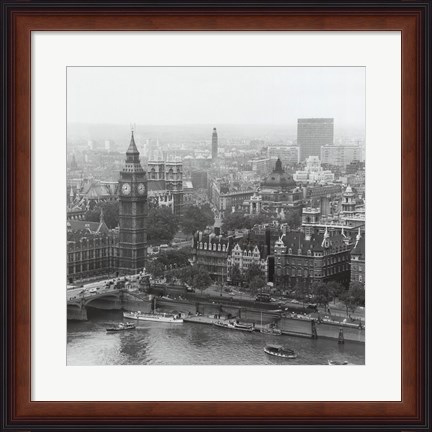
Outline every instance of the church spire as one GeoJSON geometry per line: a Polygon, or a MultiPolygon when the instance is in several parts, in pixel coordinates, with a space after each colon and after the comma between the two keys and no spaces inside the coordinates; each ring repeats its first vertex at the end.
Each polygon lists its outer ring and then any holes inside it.
{"type": "Polygon", "coordinates": [[[139,152],[136,146],[134,136],[134,131],[132,128],[131,134],[131,138],[129,146],[126,153],[127,155],[131,154],[135,154],[139,155],[139,152]]]}

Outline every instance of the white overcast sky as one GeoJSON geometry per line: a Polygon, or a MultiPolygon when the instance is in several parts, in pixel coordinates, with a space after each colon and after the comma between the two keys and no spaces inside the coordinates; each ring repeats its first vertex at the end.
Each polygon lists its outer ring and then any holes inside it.
{"type": "Polygon", "coordinates": [[[185,124],[269,124],[281,125],[296,123],[297,118],[312,117],[333,117],[337,126],[342,127],[346,126],[365,127],[365,69],[361,67],[69,67],[67,73],[67,94],[68,122],[122,124],[174,125],[185,124]]]}

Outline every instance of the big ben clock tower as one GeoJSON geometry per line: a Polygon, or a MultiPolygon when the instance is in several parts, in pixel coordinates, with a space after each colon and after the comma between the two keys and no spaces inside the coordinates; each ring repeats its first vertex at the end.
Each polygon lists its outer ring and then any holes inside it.
{"type": "Polygon", "coordinates": [[[133,130],[130,143],[126,153],[126,161],[123,169],[120,173],[119,188],[119,272],[122,274],[132,274],[137,273],[142,270],[145,265],[147,241],[146,225],[147,211],[147,183],[146,174],[141,165],[139,158],[139,152],[135,143],[133,130]]]}

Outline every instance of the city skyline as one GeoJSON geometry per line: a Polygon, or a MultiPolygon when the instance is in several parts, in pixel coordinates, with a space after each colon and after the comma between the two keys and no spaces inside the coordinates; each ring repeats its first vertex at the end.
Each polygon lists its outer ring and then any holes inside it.
{"type": "Polygon", "coordinates": [[[329,365],[364,364],[366,265],[365,261],[366,213],[364,125],[343,129],[339,119],[362,119],[359,109],[364,107],[364,70],[352,68],[344,75],[342,69],[288,68],[179,68],[73,70],[73,79],[68,81],[70,95],[68,111],[66,213],[67,247],[67,365],[238,364],[272,365],[276,364],[329,365]],[[122,125],[92,126],[88,123],[100,118],[122,121],[122,125]],[[74,117],[83,117],[87,125],[71,123],[74,117]],[[206,121],[205,126],[185,125],[191,121],[206,121]],[[221,126],[224,119],[234,122],[235,126],[221,126]],[[158,120],[159,126],[148,126],[158,120]]]}

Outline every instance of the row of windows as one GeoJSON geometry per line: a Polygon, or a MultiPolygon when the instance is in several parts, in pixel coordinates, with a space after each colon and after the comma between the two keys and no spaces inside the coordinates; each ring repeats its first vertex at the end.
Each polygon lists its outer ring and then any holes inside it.
{"type": "MultiPolygon", "coordinates": [[[[326,269],[320,269],[319,271],[315,270],[315,276],[328,276],[340,273],[348,270],[348,265],[339,265],[326,269]]],[[[294,267],[290,268],[286,268],[286,274],[294,276],[297,275],[299,276],[304,275],[306,278],[310,274],[314,274],[313,269],[304,267],[305,268],[297,268],[294,267]]]]}
{"type": "Polygon", "coordinates": [[[226,251],[226,249],[227,249],[225,244],[221,245],[220,243],[216,244],[215,242],[212,246],[211,244],[207,245],[206,241],[205,243],[200,242],[199,245],[199,249],[218,251],[226,251]]]}
{"type": "Polygon", "coordinates": [[[98,249],[94,250],[77,252],[68,254],[68,261],[70,262],[83,260],[111,256],[118,256],[118,250],[116,249],[111,251],[107,248],[108,249],[98,249]]]}
{"type": "Polygon", "coordinates": [[[113,264],[107,261],[102,261],[100,262],[94,262],[87,264],[80,264],[73,266],[73,265],[68,267],[68,275],[75,274],[87,271],[95,270],[110,269],[112,265],[113,264]]]}
{"type": "Polygon", "coordinates": [[[233,251],[232,255],[237,256],[245,255],[250,256],[255,256],[259,257],[260,255],[261,254],[257,251],[251,252],[253,251],[246,251],[246,250],[242,252],[240,251],[233,251]]]}

